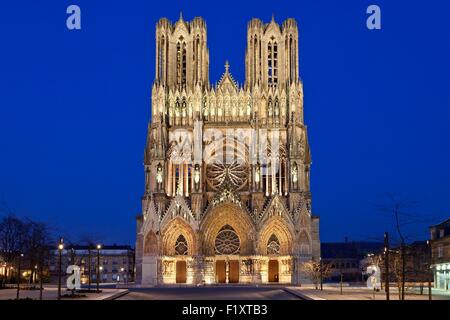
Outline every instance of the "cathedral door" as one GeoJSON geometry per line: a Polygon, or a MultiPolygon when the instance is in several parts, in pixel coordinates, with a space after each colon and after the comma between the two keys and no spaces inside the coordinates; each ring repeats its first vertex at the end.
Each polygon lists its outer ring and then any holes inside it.
{"type": "Polygon", "coordinates": [[[239,261],[237,260],[232,260],[230,261],[229,262],[229,283],[238,283],[239,281],[239,261]]]}
{"type": "Polygon", "coordinates": [[[216,275],[217,283],[226,283],[226,262],[223,260],[217,260],[216,263],[216,275]]]}
{"type": "Polygon", "coordinates": [[[176,264],[176,283],[186,283],[187,277],[187,270],[186,261],[177,261],[176,264]]]}
{"type": "Polygon", "coordinates": [[[278,260],[269,260],[269,282],[279,282],[279,267],[278,260]]]}

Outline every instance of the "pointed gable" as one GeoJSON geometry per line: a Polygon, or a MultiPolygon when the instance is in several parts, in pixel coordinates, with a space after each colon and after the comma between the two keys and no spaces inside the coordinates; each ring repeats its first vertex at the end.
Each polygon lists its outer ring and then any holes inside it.
{"type": "Polygon", "coordinates": [[[263,223],[267,220],[273,216],[279,216],[283,218],[292,223],[293,221],[288,209],[286,207],[285,203],[283,203],[282,199],[278,194],[274,194],[276,195],[273,195],[268,204],[262,212],[260,213],[259,218],[259,223],[263,223]]]}
{"type": "Polygon", "coordinates": [[[236,82],[229,71],[229,65],[228,61],[226,61],[225,66],[225,71],[222,76],[217,85],[217,90],[219,90],[223,93],[235,93],[235,95],[238,91],[238,86],[236,82]]]}

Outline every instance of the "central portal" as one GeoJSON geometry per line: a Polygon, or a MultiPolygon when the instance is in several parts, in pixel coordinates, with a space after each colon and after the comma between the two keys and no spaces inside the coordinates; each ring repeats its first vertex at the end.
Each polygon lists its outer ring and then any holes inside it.
{"type": "Polygon", "coordinates": [[[229,263],[229,283],[239,283],[239,261],[237,260],[230,260],[229,263]]]}
{"type": "Polygon", "coordinates": [[[216,279],[217,283],[226,283],[226,262],[223,260],[217,260],[216,263],[216,279]]]}
{"type": "Polygon", "coordinates": [[[228,262],[225,260],[217,260],[216,263],[216,279],[217,283],[239,283],[239,260],[229,260],[228,262]],[[228,275],[227,276],[227,271],[228,271],[228,275]],[[227,278],[228,276],[228,280],[227,282],[227,278]],[[227,269],[228,266],[228,270],[227,269]]]}

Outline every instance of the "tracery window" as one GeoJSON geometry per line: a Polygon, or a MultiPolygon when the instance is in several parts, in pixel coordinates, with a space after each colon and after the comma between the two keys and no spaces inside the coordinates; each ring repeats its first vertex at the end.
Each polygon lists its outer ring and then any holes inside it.
{"type": "Polygon", "coordinates": [[[240,241],[238,236],[234,230],[230,225],[225,225],[219,232],[216,238],[215,243],[215,251],[217,254],[224,255],[239,254],[240,250],[240,241]]]}
{"type": "Polygon", "coordinates": [[[163,68],[164,64],[165,46],[165,42],[164,35],[161,39],[159,47],[159,51],[158,62],[159,62],[158,67],[158,76],[160,80],[163,80],[163,68]]]}
{"type": "Polygon", "coordinates": [[[268,79],[269,85],[272,85],[273,67],[272,64],[272,45],[269,41],[268,48],[268,79]]]}
{"type": "Polygon", "coordinates": [[[276,42],[269,42],[268,47],[268,80],[269,86],[277,86],[278,80],[278,47],[276,42]]]}
{"type": "Polygon", "coordinates": [[[254,76],[254,80],[256,83],[257,71],[257,64],[256,60],[257,56],[257,50],[258,42],[257,37],[255,34],[254,43],[254,48],[253,46],[254,51],[253,58],[254,56],[253,63],[253,67],[254,73],[253,71],[254,76]]]}
{"type": "Polygon", "coordinates": [[[181,75],[181,65],[182,61],[181,52],[181,45],[178,41],[177,46],[177,80],[179,81],[177,81],[180,85],[181,75]]]}
{"type": "Polygon", "coordinates": [[[177,238],[175,246],[175,251],[176,255],[187,255],[188,253],[188,249],[187,242],[184,236],[182,235],[181,235],[177,238]]]}
{"type": "Polygon", "coordinates": [[[217,142],[217,147],[212,150],[211,157],[207,166],[206,175],[208,186],[215,190],[219,190],[226,177],[227,177],[237,190],[241,190],[248,187],[248,173],[249,169],[247,149],[245,145],[226,144],[223,140],[217,142]],[[234,155],[232,159],[230,159],[230,155],[234,155]]]}
{"type": "MultiPolygon", "coordinates": [[[[177,76],[178,84],[182,86],[186,85],[186,44],[183,42],[178,42],[177,45],[177,76]]],[[[180,37],[180,41],[184,41],[182,37],[180,37]]]]}
{"type": "Polygon", "coordinates": [[[275,255],[280,254],[280,244],[278,238],[274,235],[276,234],[272,234],[268,241],[267,246],[267,253],[270,255],[275,255]]]}

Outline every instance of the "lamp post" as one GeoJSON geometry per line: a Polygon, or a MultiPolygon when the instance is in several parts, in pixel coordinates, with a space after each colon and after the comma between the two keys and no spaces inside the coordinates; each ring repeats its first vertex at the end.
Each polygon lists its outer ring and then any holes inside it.
{"type": "Polygon", "coordinates": [[[320,258],[320,290],[323,291],[323,266],[322,259],[320,256],[319,260],[320,258]]]}
{"type": "Polygon", "coordinates": [[[58,246],[59,255],[58,270],[58,300],[62,299],[61,298],[61,286],[62,268],[62,252],[64,248],[63,239],[61,237],[58,246]]]}
{"type": "Polygon", "coordinates": [[[124,283],[125,285],[124,271],[125,270],[122,266],[120,270],[123,278],[124,283]]]}
{"type": "Polygon", "coordinates": [[[389,284],[390,284],[389,280],[390,280],[389,274],[390,276],[389,267],[389,236],[388,232],[385,232],[384,237],[384,243],[385,249],[384,247],[385,261],[385,286],[386,300],[390,300],[390,295],[389,288],[390,290],[389,284]]]}
{"type": "Polygon", "coordinates": [[[432,300],[432,293],[431,278],[433,274],[432,269],[432,249],[431,242],[429,239],[427,242],[429,253],[429,269],[427,279],[428,277],[428,299],[431,300],[432,300]]]}
{"type": "Polygon", "coordinates": [[[32,279],[29,280],[32,280],[34,286],[35,286],[37,278],[38,267],[37,263],[34,267],[34,270],[32,279]]]}
{"type": "Polygon", "coordinates": [[[99,292],[99,288],[100,274],[100,249],[103,247],[99,244],[98,243],[96,247],[97,251],[97,275],[96,279],[97,283],[97,292],[99,292]]]}
{"type": "Polygon", "coordinates": [[[17,281],[17,288],[16,299],[19,300],[20,290],[20,282],[21,264],[21,260],[24,255],[21,253],[18,258],[18,264],[17,281]]]}
{"type": "Polygon", "coordinates": [[[91,250],[92,246],[90,242],[88,244],[88,290],[90,293],[91,289],[91,276],[92,278],[91,270],[92,266],[91,257],[91,250]]]}

